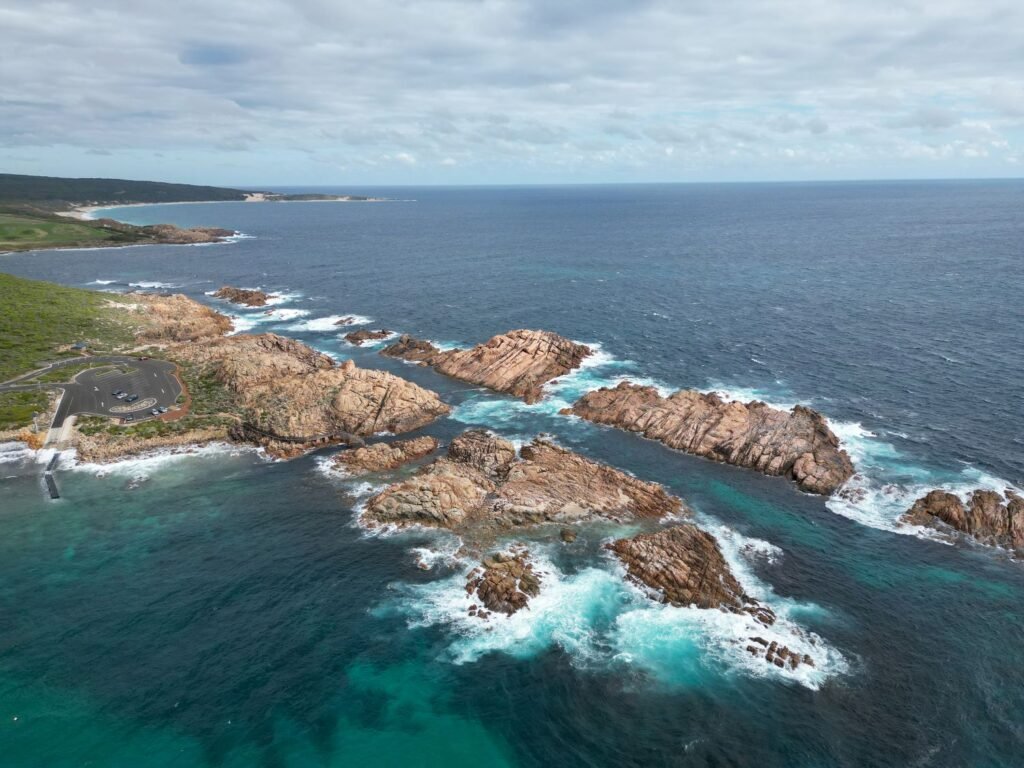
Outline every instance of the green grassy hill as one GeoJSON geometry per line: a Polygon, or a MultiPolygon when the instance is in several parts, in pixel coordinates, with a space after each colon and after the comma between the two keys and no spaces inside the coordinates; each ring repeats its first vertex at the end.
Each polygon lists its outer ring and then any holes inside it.
{"type": "Polygon", "coordinates": [[[127,300],[119,295],[72,288],[44,282],[24,279],[0,273],[0,382],[38,367],[39,363],[59,357],[59,348],[85,340],[96,349],[110,349],[129,343],[132,337],[129,327],[122,322],[117,322],[112,313],[105,309],[111,302],[127,300]]]}
{"type": "MultiPolygon", "coordinates": [[[[84,340],[97,350],[110,350],[129,343],[132,338],[131,330],[123,320],[119,321],[107,307],[112,301],[125,301],[124,297],[19,278],[0,272],[0,382],[35,369],[41,363],[73,354],[65,350],[68,345],[84,340]]],[[[45,391],[0,393],[0,430],[21,426],[30,422],[33,412],[45,411],[48,395],[45,391]]],[[[62,375],[75,372],[63,371],[62,375]]]]}
{"type": "Polygon", "coordinates": [[[93,224],[44,214],[34,215],[0,209],[0,252],[42,248],[115,245],[138,241],[140,239],[129,232],[118,231],[93,224]]]}

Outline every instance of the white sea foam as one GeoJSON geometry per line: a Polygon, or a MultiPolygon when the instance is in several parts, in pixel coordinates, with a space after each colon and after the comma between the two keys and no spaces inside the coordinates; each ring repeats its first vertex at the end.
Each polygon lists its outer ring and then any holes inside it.
{"type": "Polygon", "coordinates": [[[1008,489],[1020,493],[1011,483],[968,465],[955,472],[937,472],[916,464],[892,445],[857,423],[830,422],[830,426],[840,439],[842,447],[848,452],[855,465],[856,473],[826,504],[830,510],[864,525],[888,531],[946,542],[946,537],[931,528],[909,525],[901,522],[902,515],[908,511],[915,501],[934,489],[941,489],[955,494],[965,500],[974,489],[985,489],[1004,492],[1008,489]]]}
{"type": "Polygon", "coordinates": [[[343,315],[332,315],[325,317],[315,318],[296,323],[288,326],[288,330],[311,332],[328,332],[335,331],[340,327],[351,327],[367,325],[372,323],[373,319],[365,316],[353,314],[345,314],[343,315]],[[341,323],[346,318],[350,318],[349,322],[341,323]]]}
{"type": "Polygon", "coordinates": [[[296,291],[278,291],[270,290],[271,295],[267,298],[267,306],[275,306],[295,301],[303,297],[303,293],[296,291]]]}
{"type": "Polygon", "coordinates": [[[13,442],[0,442],[0,464],[21,462],[30,459],[35,452],[29,448],[22,442],[15,441],[13,442]]]}
{"type": "Polygon", "coordinates": [[[232,333],[236,334],[248,332],[256,326],[258,321],[251,316],[247,315],[238,315],[232,314],[228,316],[232,324],[232,333]]]}
{"type": "Polygon", "coordinates": [[[842,655],[818,636],[800,627],[790,614],[812,610],[774,597],[769,589],[754,579],[731,548],[773,550],[771,545],[737,536],[722,548],[748,594],[766,596],[779,617],[771,628],[765,627],[746,614],[737,615],[721,611],[667,606],[650,599],[644,591],[628,583],[622,568],[612,559],[570,574],[559,571],[541,546],[533,549],[534,568],[541,578],[541,593],[530,601],[529,608],[508,616],[494,614],[485,621],[469,614],[469,607],[478,600],[465,592],[465,573],[428,584],[407,587],[409,600],[404,605],[413,626],[447,625],[456,635],[448,650],[454,663],[470,663],[491,652],[502,652],[520,658],[531,657],[553,645],[561,647],[579,667],[626,665],[642,668],[666,683],[691,684],[710,674],[739,672],[756,676],[770,676],[816,689],[827,679],[848,670],[842,655]],[[754,635],[812,656],[816,665],[781,669],[745,651],[754,635]]]}
{"type": "Polygon", "coordinates": [[[182,285],[156,281],[140,281],[138,282],[130,282],[127,284],[131,287],[147,289],[169,289],[180,288],[182,285]]]}
{"type": "Polygon", "coordinates": [[[276,322],[291,320],[308,315],[311,310],[294,308],[283,308],[281,309],[273,309],[266,313],[265,316],[276,322]]]}
{"type": "Polygon", "coordinates": [[[87,284],[94,285],[109,285],[118,282],[114,280],[106,280],[98,279],[91,282],[87,284]]]}
{"type": "Polygon", "coordinates": [[[399,336],[398,332],[389,332],[386,336],[380,339],[372,339],[366,340],[359,344],[351,342],[344,338],[344,334],[339,334],[338,338],[342,340],[347,344],[351,346],[367,348],[371,348],[387,344],[399,336]]]}
{"type": "Polygon", "coordinates": [[[463,545],[462,538],[448,532],[436,531],[432,537],[431,546],[413,547],[410,551],[419,567],[424,570],[431,570],[438,566],[447,567],[456,567],[464,563],[464,559],[459,555],[463,545]]]}
{"type": "Polygon", "coordinates": [[[785,395],[778,392],[760,388],[749,388],[732,386],[716,381],[712,381],[701,390],[716,393],[725,400],[746,403],[753,401],[761,401],[772,407],[782,410],[788,411],[798,404],[808,405],[808,401],[791,400],[785,395]]]}
{"type": "Polygon", "coordinates": [[[236,456],[245,453],[262,454],[257,448],[220,442],[215,442],[202,445],[189,445],[158,449],[110,463],[101,464],[79,461],[74,451],[62,453],[61,468],[67,470],[90,473],[100,477],[109,476],[129,476],[134,479],[145,478],[173,463],[188,460],[199,460],[206,461],[217,456],[236,456]]]}
{"type": "Polygon", "coordinates": [[[612,387],[624,380],[655,386],[664,394],[669,394],[668,388],[658,382],[628,375],[627,371],[636,365],[632,361],[617,359],[605,351],[600,344],[587,342],[593,352],[585,358],[577,369],[546,384],[543,389],[544,394],[541,400],[530,405],[519,399],[499,396],[481,388],[480,393],[459,405],[452,413],[452,418],[463,423],[493,426],[509,426],[525,415],[556,415],[573,404],[586,393],[604,387],[612,387]]]}

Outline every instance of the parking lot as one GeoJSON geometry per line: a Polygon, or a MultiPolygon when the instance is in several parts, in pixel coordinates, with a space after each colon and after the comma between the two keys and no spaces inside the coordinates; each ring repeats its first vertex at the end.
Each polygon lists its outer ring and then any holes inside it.
{"type": "Polygon", "coordinates": [[[72,382],[60,385],[65,391],[53,423],[54,428],[60,428],[67,416],[87,414],[139,421],[154,418],[150,411],[155,408],[173,408],[183,388],[174,373],[175,367],[172,363],[160,360],[125,358],[115,366],[84,370],[72,382]],[[139,397],[132,404],[115,397],[113,392],[122,391],[139,397]]]}

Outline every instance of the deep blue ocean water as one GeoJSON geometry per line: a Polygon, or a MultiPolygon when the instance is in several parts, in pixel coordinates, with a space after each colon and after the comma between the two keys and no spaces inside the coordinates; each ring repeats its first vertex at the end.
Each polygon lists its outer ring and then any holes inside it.
{"type": "Polygon", "coordinates": [[[250,236],[227,245],[59,251],[0,256],[2,271],[96,289],[169,288],[230,309],[204,295],[222,284],[258,286],[286,295],[271,315],[241,312],[239,326],[293,335],[334,356],[393,371],[440,392],[456,411],[425,431],[446,438],[479,424],[520,440],[545,430],[576,450],[672,488],[718,536],[747,589],[779,610],[782,640],[815,643],[816,669],[792,676],[743,657],[744,627],[723,614],[658,607],[625,585],[600,544],[625,529],[594,525],[571,548],[537,541],[546,587],[530,612],[487,625],[465,618],[456,543],[440,535],[367,536],[354,522],[358,505],[387,476],[349,482],[323,471],[325,453],[274,464],[247,450],[60,470],[61,502],[44,502],[37,463],[6,452],[0,471],[0,766],[679,765],[736,766],[1011,766],[1024,764],[1024,566],[1003,554],[898,526],[897,518],[924,489],[1024,486],[1024,181],[364,190],[395,200],[387,203],[201,204],[117,209],[120,220],[231,227],[250,236]],[[582,391],[624,377],[815,407],[827,415],[856,460],[861,501],[847,502],[803,495],[782,480],[683,456],[646,440],[558,415],[582,391]],[[514,327],[545,328],[600,347],[593,364],[549,388],[549,399],[530,407],[344,343],[331,319],[347,315],[446,344],[472,344],[514,327]]]}

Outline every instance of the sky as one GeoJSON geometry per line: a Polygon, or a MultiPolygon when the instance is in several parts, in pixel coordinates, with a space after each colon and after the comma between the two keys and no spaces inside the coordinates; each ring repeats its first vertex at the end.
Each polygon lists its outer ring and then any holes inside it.
{"type": "Polygon", "coordinates": [[[1024,177],[1024,3],[1019,0],[773,0],[211,0],[0,0],[0,172],[117,177],[231,185],[345,185],[657,182],[996,177],[1024,177]]]}

